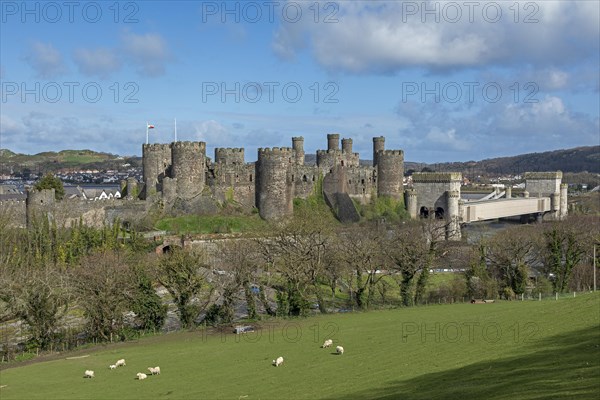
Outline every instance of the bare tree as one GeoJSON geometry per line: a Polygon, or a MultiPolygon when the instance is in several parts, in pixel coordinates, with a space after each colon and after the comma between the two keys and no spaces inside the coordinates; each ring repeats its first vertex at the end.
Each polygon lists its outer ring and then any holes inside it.
{"type": "Polygon", "coordinates": [[[375,226],[371,225],[362,227],[354,227],[338,232],[336,246],[336,254],[339,261],[344,264],[354,273],[355,287],[355,291],[354,302],[359,309],[368,308],[372,305],[378,282],[388,273],[384,268],[384,263],[386,260],[383,254],[382,244],[386,231],[375,226]]]}
{"type": "Polygon", "coordinates": [[[400,274],[401,278],[399,283],[402,302],[403,306],[412,306],[414,302],[413,288],[414,284],[414,278],[420,273],[427,274],[432,262],[431,240],[420,221],[395,228],[391,233],[391,237],[386,238],[386,253],[393,263],[392,268],[400,274]]]}
{"type": "Polygon", "coordinates": [[[87,319],[87,331],[91,338],[107,341],[112,339],[114,334],[118,334],[124,327],[123,313],[127,311],[131,300],[134,296],[135,287],[126,253],[110,250],[96,252],[83,258],[80,266],[71,270],[74,286],[78,299],[78,304],[84,309],[84,314],[87,319]]]}

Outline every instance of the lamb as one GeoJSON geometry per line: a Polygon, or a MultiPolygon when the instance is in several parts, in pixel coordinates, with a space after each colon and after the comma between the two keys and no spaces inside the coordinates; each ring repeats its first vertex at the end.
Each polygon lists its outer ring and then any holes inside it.
{"type": "Polygon", "coordinates": [[[273,360],[273,365],[277,367],[283,364],[284,360],[283,357],[279,356],[281,357],[279,357],[275,360],[273,360]]]}
{"type": "Polygon", "coordinates": [[[113,365],[109,365],[109,369],[113,370],[117,368],[117,367],[114,363],[113,365]]]}
{"type": "Polygon", "coordinates": [[[125,360],[126,359],[119,359],[115,364],[116,367],[124,366],[126,365],[125,360]]]}
{"type": "Polygon", "coordinates": [[[137,379],[139,380],[143,380],[147,378],[147,375],[143,373],[139,372],[138,374],[137,372],[137,379]]]}
{"type": "Polygon", "coordinates": [[[94,376],[94,371],[92,370],[86,370],[84,374],[84,378],[94,378],[95,374],[94,376]]]}
{"type": "Polygon", "coordinates": [[[338,355],[342,355],[344,352],[344,348],[341,346],[337,346],[336,349],[336,351],[338,355]]]}
{"type": "Polygon", "coordinates": [[[321,347],[324,348],[330,347],[333,343],[333,341],[331,339],[327,339],[321,347]]]}
{"type": "Polygon", "coordinates": [[[159,375],[160,373],[160,367],[158,366],[154,367],[148,367],[148,369],[152,376],[153,375],[159,375]]]}

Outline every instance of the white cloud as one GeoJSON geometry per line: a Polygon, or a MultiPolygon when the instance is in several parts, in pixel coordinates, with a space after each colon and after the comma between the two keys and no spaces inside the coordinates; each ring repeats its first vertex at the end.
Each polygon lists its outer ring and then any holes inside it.
{"type": "Polygon", "coordinates": [[[37,78],[47,79],[54,78],[63,74],[67,71],[63,58],[59,51],[50,43],[44,43],[36,41],[31,44],[27,53],[24,58],[27,63],[35,70],[37,78]]]}
{"type": "Polygon", "coordinates": [[[106,78],[112,73],[120,69],[121,63],[115,51],[107,48],[88,49],[80,48],[74,51],[73,57],[75,62],[78,66],[81,73],[90,76],[96,76],[100,78],[106,78]]]}
{"type": "MultiPolygon", "coordinates": [[[[504,2],[470,3],[476,5],[470,18],[470,11],[465,2],[445,2],[437,1],[339,2],[338,23],[315,22],[307,16],[297,23],[282,22],[273,38],[272,47],[279,56],[290,60],[308,44],[319,63],[325,67],[358,73],[367,72],[395,72],[406,67],[422,67],[431,69],[466,68],[493,64],[510,65],[528,63],[538,65],[577,63],[582,60],[597,62],[598,55],[599,7],[598,2],[579,1],[571,2],[550,1],[544,2],[504,2]],[[493,21],[496,6],[502,7],[498,21],[493,21]],[[455,19],[456,14],[449,4],[457,4],[461,15],[455,19]],[[438,12],[431,15],[424,10],[437,8],[438,12]],[[417,7],[416,14],[412,14],[410,7],[417,7]],[[527,18],[538,22],[525,23],[527,18]],[[519,15],[514,14],[518,7],[519,15]]],[[[311,16],[310,10],[304,10],[311,16]]]]}
{"type": "Polygon", "coordinates": [[[141,75],[153,77],[160,76],[165,74],[166,64],[170,57],[166,42],[161,35],[153,33],[139,34],[125,32],[121,37],[124,57],[132,63],[141,75]]]}

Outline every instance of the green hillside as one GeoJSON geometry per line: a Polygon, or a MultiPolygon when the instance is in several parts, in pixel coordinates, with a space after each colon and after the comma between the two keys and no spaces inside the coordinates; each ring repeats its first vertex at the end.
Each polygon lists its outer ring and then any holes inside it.
{"type": "Polygon", "coordinates": [[[59,360],[38,363],[1,371],[1,399],[217,399],[543,399],[596,399],[600,393],[600,293],[557,300],[446,305],[347,314],[323,315],[301,320],[280,320],[265,324],[255,333],[237,336],[230,333],[205,334],[201,331],[170,334],[143,339],[136,343],[126,343],[61,355],[59,360]],[[136,373],[158,365],[163,373],[143,381],[135,380],[136,373]],[[344,355],[335,355],[332,348],[319,348],[325,338],[333,338],[335,344],[345,347],[344,355]],[[107,366],[124,357],[128,365],[111,371],[107,366]],[[285,358],[284,366],[275,368],[270,362],[279,355],[285,358]],[[95,370],[95,379],[83,379],[85,369],[95,370]],[[87,356],[82,358],[66,359],[67,356],[87,356]]]}

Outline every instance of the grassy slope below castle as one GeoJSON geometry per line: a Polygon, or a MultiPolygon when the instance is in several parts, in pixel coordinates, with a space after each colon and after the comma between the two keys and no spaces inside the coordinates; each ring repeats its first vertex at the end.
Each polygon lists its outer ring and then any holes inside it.
{"type": "Polygon", "coordinates": [[[142,339],[138,342],[115,345],[92,353],[86,358],[43,362],[2,371],[2,399],[41,399],[98,398],[141,399],[145,398],[262,399],[488,399],[596,399],[599,393],[600,355],[599,319],[600,293],[557,300],[449,305],[322,316],[299,320],[277,321],[257,334],[238,336],[227,334],[204,335],[200,332],[179,333],[142,339]],[[345,347],[345,355],[333,355],[334,350],[318,348],[326,337],[345,347]],[[160,365],[162,373],[142,381],[134,380],[136,373],[160,365]],[[127,366],[111,371],[108,366],[120,358],[126,358],[127,366]],[[276,369],[270,362],[281,355],[285,360],[284,365],[276,369]],[[83,379],[85,369],[95,370],[95,379],[83,379]]]}

